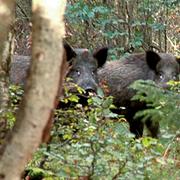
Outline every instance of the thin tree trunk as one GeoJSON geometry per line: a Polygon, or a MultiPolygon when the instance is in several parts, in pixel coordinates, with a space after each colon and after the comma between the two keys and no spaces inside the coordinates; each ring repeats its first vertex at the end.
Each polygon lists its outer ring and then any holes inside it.
{"type": "Polygon", "coordinates": [[[29,77],[27,81],[24,97],[20,106],[20,110],[17,112],[17,116],[15,125],[12,132],[9,137],[8,142],[4,150],[0,160],[0,179],[12,180],[17,180],[21,179],[21,175],[28,161],[31,157],[33,152],[36,150],[41,142],[44,130],[48,121],[54,106],[56,96],[58,92],[58,87],[60,79],[61,69],[63,59],[63,55],[62,38],[64,34],[64,30],[63,15],[65,7],[65,0],[55,0],[51,1],[45,0],[38,0],[40,1],[33,0],[33,39],[32,60],[32,64],[29,77]]]}
{"type": "Polygon", "coordinates": [[[9,31],[10,24],[11,23],[14,16],[14,12],[13,10],[14,6],[14,2],[11,0],[5,0],[7,1],[0,0],[0,5],[1,9],[0,14],[0,148],[3,143],[4,143],[4,139],[6,135],[8,129],[7,128],[7,122],[6,117],[8,106],[9,99],[8,96],[8,81],[9,83],[8,75],[10,60],[10,56],[12,37],[13,37],[11,33],[9,31]],[[8,33],[8,31],[9,32],[9,36],[8,33]]]}

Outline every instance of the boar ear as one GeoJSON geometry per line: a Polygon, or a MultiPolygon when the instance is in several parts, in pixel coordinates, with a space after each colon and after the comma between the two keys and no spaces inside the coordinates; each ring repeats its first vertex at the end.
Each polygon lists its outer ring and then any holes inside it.
{"type": "Polygon", "coordinates": [[[147,51],[146,54],[146,59],[147,63],[150,68],[150,69],[155,70],[156,70],[157,63],[161,60],[160,56],[155,52],[153,51],[147,51]]]}
{"type": "Polygon", "coordinates": [[[103,66],[105,63],[107,59],[108,51],[108,47],[103,47],[105,48],[102,48],[98,50],[94,53],[93,52],[93,57],[97,60],[98,66],[98,68],[103,66]]]}
{"type": "Polygon", "coordinates": [[[66,42],[63,42],[64,49],[66,53],[67,61],[69,61],[74,57],[76,57],[76,54],[72,47],[66,42]]]}

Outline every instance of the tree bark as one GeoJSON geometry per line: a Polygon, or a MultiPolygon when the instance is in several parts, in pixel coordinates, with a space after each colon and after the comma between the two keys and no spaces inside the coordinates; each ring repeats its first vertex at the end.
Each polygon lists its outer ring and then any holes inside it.
{"type": "Polygon", "coordinates": [[[31,157],[33,152],[38,148],[42,138],[44,129],[45,129],[54,106],[55,100],[58,92],[58,88],[60,80],[61,69],[63,58],[62,38],[64,34],[64,30],[63,15],[65,7],[65,0],[56,0],[52,1],[44,0],[33,0],[33,37],[32,60],[32,64],[27,82],[24,97],[20,106],[20,109],[17,113],[16,122],[12,132],[9,137],[8,143],[5,147],[0,160],[0,179],[11,180],[9,179],[17,180],[21,179],[21,175],[28,161],[31,157]]]}
{"type": "Polygon", "coordinates": [[[10,57],[11,45],[12,35],[9,31],[10,30],[10,23],[11,23],[14,16],[14,10],[13,12],[15,2],[11,0],[0,0],[0,5],[1,3],[0,9],[1,7],[0,14],[0,146],[4,143],[4,139],[8,130],[7,127],[6,115],[7,113],[9,99],[8,96],[8,81],[9,83],[8,74],[10,61],[10,57]],[[9,35],[8,36],[8,31],[9,33],[9,35]]]}

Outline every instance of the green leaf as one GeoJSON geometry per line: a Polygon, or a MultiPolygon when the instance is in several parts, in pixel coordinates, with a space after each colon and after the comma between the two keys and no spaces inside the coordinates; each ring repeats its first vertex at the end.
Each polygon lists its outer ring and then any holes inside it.
{"type": "Polygon", "coordinates": [[[79,97],[75,95],[71,95],[68,99],[69,101],[74,102],[78,102],[79,101],[79,97]]]}

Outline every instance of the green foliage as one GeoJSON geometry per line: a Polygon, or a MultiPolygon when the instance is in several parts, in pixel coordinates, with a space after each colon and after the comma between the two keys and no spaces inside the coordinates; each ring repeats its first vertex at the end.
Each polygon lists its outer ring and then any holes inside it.
{"type": "Polygon", "coordinates": [[[139,80],[134,83],[131,87],[137,90],[137,94],[133,97],[133,100],[138,100],[146,102],[148,108],[144,110],[137,113],[135,117],[141,117],[145,120],[149,117],[150,117],[155,121],[161,121],[162,126],[170,126],[172,129],[179,130],[180,109],[180,94],[179,96],[180,88],[180,82],[176,82],[172,81],[169,82],[169,89],[164,89],[160,88],[152,81],[147,81],[139,80]]]}
{"type": "Polygon", "coordinates": [[[108,46],[112,49],[109,54],[111,60],[118,59],[121,54],[121,56],[128,52],[130,53],[134,51],[141,51],[154,48],[161,51],[167,51],[172,52],[179,53],[178,46],[175,46],[179,41],[176,35],[178,32],[178,28],[177,24],[178,18],[178,0],[157,0],[141,0],[143,1],[131,0],[106,2],[99,1],[69,0],[67,6],[66,14],[65,15],[67,22],[67,38],[71,43],[75,47],[94,49],[101,46],[108,46]],[[169,40],[167,39],[167,35],[171,39],[169,40]]]}
{"type": "Polygon", "coordinates": [[[28,174],[31,178],[32,179],[40,180],[44,177],[46,176],[46,172],[39,168],[29,168],[27,172],[25,173],[29,173],[28,174]]]}
{"type": "Polygon", "coordinates": [[[20,101],[24,92],[20,86],[11,85],[10,87],[9,85],[9,96],[10,100],[8,109],[6,113],[7,124],[7,128],[10,129],[14,126],[15,120],[15,115],[14,115],[18,107],[20,101]]]}
{"type": "MultiPolygon", "coordinates": [[[[72,93],[67,89],[65,99],[70,103],[72,99],[73,106],[55,110],[55,119],[54,126],[52,130],[52,141],[46,146],[43,144],[35,154],[33,159],[28,166],[27,171],[30,169],[32,174],[34,168],[38,168],[38,172],[46,172],[43,179],[49,179],[49,178],[61,180],[62,179],[116,179],[128,180],[141,179],[158,179],[160,178],[165,180],[170,178],[175,179],[179,176],[180,172],[178,168],[179,151],[180,149],[178,134],[166,132],[166,137],[165,135],[159,140],[146,137],[136,140],[134,140],[134,136],[129,131],[128,123],[120,116],[111,112],[111,109],[114,108],[112,97],[104,97],[102,91],[98,89],[98,96],[93,96],[88,98],[88,104],[84,105],[78,103],[74,105],[74,98],[79,100],[78,93],[71,98],[72,93]]],[[[157,88],[152,82],[147,89],[157,88]]],[[[143,86],[148,83],[142,82],[141,83],[145,92],[148,90],[143,86]]],[[[145,97],[140,94],[136,95],[144,101],[145,97]]],[[[152,102],[151,98],[148,98],[148,103],[152,108],[151,102],[152,102]]],[[[178,92],[177,88],[175,85],[172,92],[178,92]]],[[[163,92],[156,90],[159,96],[163,92]]],[[[159,106],[159,102],[153,104],[159,106]]]]}
{"type": "MultiPolygon", "coordinates": [[[[146,101],[153,113],[149,114],[153,116],[157,113],[158,119],[161,119],[161,128],[162,136],[159,140],[146,137],[136,140],[134,140],[133,136],[129,131],[128,123],[122,117],[111,112],[111,109],[114,108],[112,97],[104,97],[103,92],[98,88],[98,96],[90,96],[88,100],[88,104],[84,105],[78,103],[80,95],[83,95],[83,90],[75,85],[77,92],[76,94],[72,93],[70,87],[65,88],[65,96],[62,102],[71,103],[74,105],[60,109],[55,110],[55,114],[54,125],[52,131],[52,141],[47,145],[42,145],[36,153],[26,169],[26,173],[32,178],[36,179],[57,180],[72,178],[76,179],[80,178],[99,179],[120,179],[124,180],[129,179],[162,179],[167,180],[170,178],[175,179],[180,176],[179,165],[179,153],[180,149],[178,125],[179,111],[179,82],[170,82],[171,89],[165,91],[160,89],[152,82],[140,82],[134,85],[136,89],[140,90],[135,98],[146,101]]],[[[22,88],[13,86],[9,88],[12,101],[11,111],[13,118],[16,109],[23,93],[22,88]]]]}
{"type": "Polygon", "coordinates": [[[17,106],[21,100],[23,95],[24,91],[21,86],[11,85],[9,88],[9,93],[11,105],[12,107],[16,107],[17,109],[17,106]]]}

